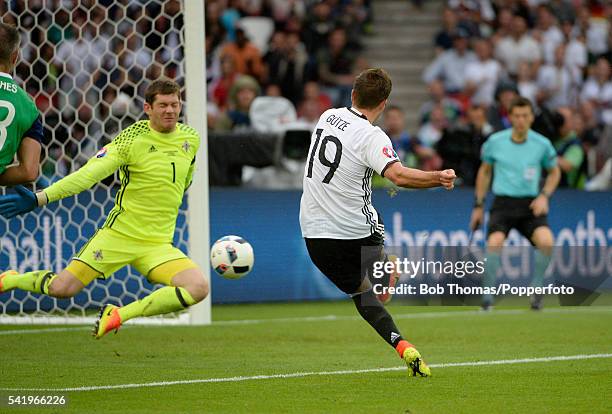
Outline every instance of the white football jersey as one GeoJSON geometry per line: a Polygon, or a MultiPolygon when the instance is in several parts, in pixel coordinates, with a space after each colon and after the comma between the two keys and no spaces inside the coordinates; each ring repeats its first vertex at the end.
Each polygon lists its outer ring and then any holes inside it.
{"type": "Polygon", "coordinates": [[[382,175],[388,166],[399,160],[388,136],[378,127],[372,125],[365,116],[353,108],[332,108],[322,114],[313,132],[305,170],[300,210],[300,222],[303,238],[357,239],[367,237],[376,232],[384,235],[384,229],[371,202],[371,180],[374,171],[382,175]]]}

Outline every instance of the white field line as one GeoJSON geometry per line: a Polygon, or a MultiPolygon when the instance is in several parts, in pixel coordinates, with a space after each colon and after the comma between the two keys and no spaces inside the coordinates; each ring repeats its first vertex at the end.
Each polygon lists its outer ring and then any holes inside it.
{"type": "MultiPolygon", "coordinates": [[[[166,381],[143,383],[136,383],[58,388],[0,388],[0,391],[25,392],[74,392],[93,391],[117,389],[159,387],[177,385],[186,385],[208,383],[240,382],[247,381],[298,378],[317,376],[323,376],[346,375],[406,370],[406,366],[388,367],[353,370],[301,372],[264,375],[242,376],[210,378],[186,380],[166,381]]],[[[602,354],[589,354],[532,358],[501,360],[458,362],[431,364],[430,367],[435,369],[459,367],[486,366],[533,363],[539,363],[559,361],[612,358],[612,352],[602,354]]]]}
{"type": "MultiPolygon", "coordinates": [[[[212,321],[211,327],[220,326],[249,325],[272,323],[287,323],[341,321],[355,321],[363,319],[358,315],[325,315],[321,316],[254,319],[212,321]]],[[[526,309],[502,309],[489,312],[483,312],[479,310],[453,311],[427,312],[421,312],[406,314],[392,314],[393,318],[397,320],[408,319],[433,319],[459,316],[460,317],[476,315],[490,316],[499,315],[509,315],[533,313],[534,312],[526,309]]],[[[91,325],[78,327],[62,327],[46,328],[24,329],[0,330],[0,336],[7,335],[12,335],[65,332],[75,331],[90,330],[91,325]]],[[[554,314],[557,313],[605,313],[612,312],[612,307],[607,306],[605,307],[579,307],[557,308],[545,309],[541,312],[554,314]]],[[[136,319],[136,323],[128,323],[126,327],[132,327],[139,324],[136,319]]],[[[167,325],[166,328],[178,325],[167,325]]]]}

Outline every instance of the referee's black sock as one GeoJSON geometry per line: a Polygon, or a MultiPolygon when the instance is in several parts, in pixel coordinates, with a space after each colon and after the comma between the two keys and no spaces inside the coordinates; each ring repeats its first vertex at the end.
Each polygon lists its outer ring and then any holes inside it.
{"type": "Polygon", "coordinates": [[[403,339],[391,316],[380,301],[376,297],[371,289],[366,292],[353,296],[352,298],[359,313],[377,332],[387,343],[397,350],[401,357],[403,357],[403,350],[412,345],[403,339]]]}

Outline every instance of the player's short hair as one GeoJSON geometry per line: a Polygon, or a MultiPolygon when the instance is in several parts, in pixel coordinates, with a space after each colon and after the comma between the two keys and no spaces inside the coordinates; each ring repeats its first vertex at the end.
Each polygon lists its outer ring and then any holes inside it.
{"type": "Polygon", "coordinates": [[[511,114],[512,113],[514,108],[517,107],[529,107],[532,113],[534,112],[533,106],[531,102],[528,98],[519,96],[512,101],[509,108],[509,113],[511,114]]]}
{"type": "Polygon", "coordinates": [[[380,68],[366,69],[358,75],[353,84],[355,106],[359,108],[372,109],[376,107],[389,96],[392,88],[391,78],[385,70],[380,68]]]}
{"type": "Polygon", "coordinates": [[[181,96],[180,91],[180,87],[175,81],[168,79],[159,79],[152,82],[147,88],[145,92],[145,100],[149,105],[153,105],[155,99],[158,94],[165,95],[176,94],[180,100],[181,96]]]}
{"type": "Polygon", "coordinates": [[[10,57],[13,52],[19,47],[20,40],[20,36],[19,32],[16,27],[2,22],[0,22],[0,63],[5,64],[10,63],[10,57]]]}

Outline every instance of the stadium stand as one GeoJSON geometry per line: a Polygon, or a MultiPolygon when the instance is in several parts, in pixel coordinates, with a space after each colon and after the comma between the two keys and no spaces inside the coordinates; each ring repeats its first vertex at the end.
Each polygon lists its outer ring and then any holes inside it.
{"type": "MultiPolygon", "coordinates": [[[[479,131],[495,131],[508,126],[505,112],[509,101],[518,94],[531,98],[538,109],[536,127],[553,141],[561,157],[567,158],[564,184],[577,188],[600,189],[609,188],[610,143],[612,135],[612,80],[610,61],[612,54],[612,5],[601,0],[453,0],[432,2],[391,2],[405,5],[406,14],[417,15],[435,3],[440,6],[439,30],[429,44],[436,55],[428,68],[423,68],[424,92],[416,96],[418,113],[392,97],[392,104],[404,106],[409,134],[415,143],[435,150],[439,139],[470,128],[469,109],[475,105],[484,110],[488,119],[479,131]],[[427,88],[431,99],[423,98],[427,88]]],[[[112,138],[114,133],[140,117],[143,81],[163,74],[183,84],[182,66],[171,63],[182,60],[181,31],[183,23],[179,0],[139,2],[82,0],[74,9],[59,6],[54,2],[29,2],[17,0],[0,5],[3,20],[29,31],[17,74],[42,111],[48,136],[46,156],[39,185],[45,186],[82,165],[95,150],[112,138]]],[[[304,125],[312,125],[327,107],[350,104],[350,90],[354,74],[377,62],[364,59],[373,34],[384,29],[377,21],[374,2],[366,0],[260,0],[212,0],[206,2],[206,43],[208,94],[207,118],[213,146],[218,135],[252,130],[249,112],[251,101],[260,94],[285,97],[291,102],[304,125]]],[[[270,164],[267,156],[256,166],[270,164]]],[[[428,169],[426,160],[416,165],[428,169]]]]}

